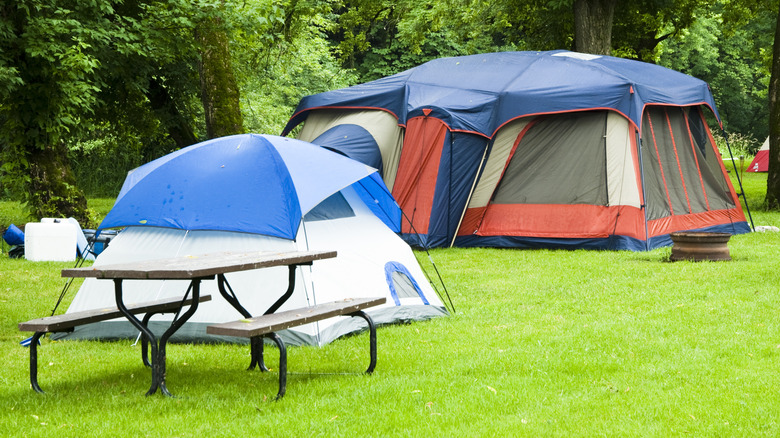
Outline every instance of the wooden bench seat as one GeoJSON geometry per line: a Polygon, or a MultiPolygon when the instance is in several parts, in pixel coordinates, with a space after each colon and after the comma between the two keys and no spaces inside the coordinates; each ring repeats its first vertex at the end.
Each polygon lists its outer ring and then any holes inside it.
{"type": "MultiPolygon", "coordinates": [[[[20,331],[34,332],[29,346],[30,350],[30,379],[33,389],[38,392],[43,392],[37,381],[37,349],[40,337],[47,333],[64,332],[72,331],[79,326],[124,317],[117,307],[106,307],[97,309],[69,313],[40,318],[20,323],[18,325],[20,331]]],[[[192,305],[192,297],[184,301],[182,297],[173,297],[153,301],[127,305],[127,309],[134,314],[144,314],[143,323],[146,327],[152,315],[178,312],[184,305],[192,305]]],[[[147,349],[148,339],[142,338],[142,360],[146,366],[150,366],[147,356],[147,349]]],[[[211,295],[199,296],[198,302],[203,302],[211,300],[211,295]]]]}
{"type": "Polygon", "coordinates": [[[372,319],[361,310],[386,303],[386,297],[373,298],[346,299],[293,310],[270,314],[224,323],[207,326],[207,334],[249,338],[252,340],[251,346],[252,361],[249,370],[258,364],[262,371],[266,371],[262,357],[262,337],[267,337],[273,340],[280,350],[279,369],[279,389],[276,399],[283,397],[286,391],[287,357],[286,348],[283,341],[275,332],[289,328],[341,315],[346,315],[363,318],[367,321],[370,333],[370,363],[366,373],[372,373],[376,365],[377,352],[376,341],[376,328],[372,319]]]}

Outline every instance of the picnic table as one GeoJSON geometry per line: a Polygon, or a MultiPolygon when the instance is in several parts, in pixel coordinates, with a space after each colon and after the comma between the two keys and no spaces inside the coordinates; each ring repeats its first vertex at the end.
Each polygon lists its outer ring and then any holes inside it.
{"type": "MultiPolygon", "coordinates": [[[[151,344],[151,386],[146,395],[152,395],[159,389],[164,395],[172,396],[165,384],[166,368],[166,345],[169,338],[195,313],[200,296],[200,283],[205,280],[217,279],[220,294],[245,318],[253,317],[239,302],[225,277],[228,273],[280,266],[289,266],[288,288],[282,295],[265,313],[272,314],[282,306],[291,296],[295,287],[295,272],[297,267],[303,265],[311,265],[313,261],[336,257],[336,251],[295,251],[281,253],[267,252],[219,253],[126,263],[67,269],[62,270],[62,277],[80,277],[113,280],[117,309],[143,334],[144,342],[151,344]],[[132,311],[127,308],[123,294],[123,282],[127,280],[191,280],[185,296],[190,296],[192,305],[172,321],[170,327],[158,338],[132,311]]],[[[262,342],[254,341],[251,348],[253,364],[259,363],[262,368],[262,342]]]]}

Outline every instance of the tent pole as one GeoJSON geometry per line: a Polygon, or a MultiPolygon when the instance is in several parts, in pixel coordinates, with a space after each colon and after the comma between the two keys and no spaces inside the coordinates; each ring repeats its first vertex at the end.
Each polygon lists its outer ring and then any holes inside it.
{"type": "MultiPolygon", "coordinates": [[[[455,309],[445,284],[431,255],[428,246],[423,243],[412,222],[408,216],[401,210],[402,215],[408,222],[413,234],[417,235],[420,242],[420,246],[426,253],[435,271],[442,286],[453,313],[455,313],[455,309]]],[[[431,280],[430,276],[423,266],[421,264],[421,269],[445,307],[447,309],[447,303],[442,296],[435,284],[431,280]]]]}
{"type": "Polygon", "coordinates": [[[645,235],[645,250],[650,251],[647,211],[647,203],[645,187],[645,181],[644,168],[642,156],[642,142],[639,130],[635,130],[639,164],[641,184],[642,200],[642,205],[641,207],[643,211],[645,235]]]}
{"type": "Polygon", "coordinates": [[[464,219],[466,212],[476,186],[478,179],[481,174],[486,157],[489,147],[489,142],[487,142],[484,149],[482,158],[479,167],[477,171],[468,196],[456,228],[455,233],[453,237],[449,247],[453,247],[458,234],[458,231],[460,228],[464,219]]]}
{"type": "Polygon", "coordinates": [[[752,217],[748,204],[740,175],[737,169],[736,163],[734,159],[732,151],[726,134],[725,129],[722,128],[721,132],[724,138],[734,170],[736,175],[740,190],[740,194],[737,196],[741,195],[743,200],[745,204],[745,208],[748,214],[750,220],[751,228],[755,231],[755,225],[754,225],[752,217]]]}

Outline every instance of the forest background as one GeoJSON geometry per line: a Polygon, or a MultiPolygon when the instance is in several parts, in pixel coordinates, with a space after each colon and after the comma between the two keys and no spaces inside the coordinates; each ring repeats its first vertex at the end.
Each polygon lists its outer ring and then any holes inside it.
{"type": "Polygon", "coordinates": [[[33,219],[50,216],[72,216],[94,227],[85,197],[116,197],[127,171],[175,150],[214,137],[243,132],[279,134],[302,96],[357,84],[400,72],[434,58],[500,51],[564,49],[607,54],[654,63],[698,77],[711,85],[734,155],[751,155],[770,133],[770,82],[780,1],[736,0],[385,0],[165,0],[21,0],[0,4],[0,199],[21,201],[33,219]]]}

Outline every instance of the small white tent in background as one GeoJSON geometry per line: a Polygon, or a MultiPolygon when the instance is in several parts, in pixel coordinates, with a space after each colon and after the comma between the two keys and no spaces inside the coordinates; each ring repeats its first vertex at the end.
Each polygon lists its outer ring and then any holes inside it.
{"type": "MultiPolygon", "coordinates": [[[[127,226],[96,259],[95,265],[229,251],[337,250],[338,257],[298,268],[294,293],[280,311],[351,297],[387,296],[387,304],[367,312],[377,324],[426,319],[447,314],[445,307],[426,278],[409,246],[389,227],[401,217],[394,202],[373,169],[332,152],[304,142],[272,136],[242,135],[213,140],[186,148],[131,172],[114,207],[100,227],[127,226]],[[289,175],[276,184],[277,173],[289,175]]],[[[253,315],[263,314],[286,290],[288,270],[283,267],[230,274],[226,276],[239,301],[253,315]]],[[[198,311],[177,333],[173,340],[203,342],[218,340],[204,331],[208,324],[238,319],[241,315],[220,297],[215,280],[202,283],[202,293],[216,297],[212,301],[201,304],[198,311]]],[[[279,333],[287,343],[323,345],[338,337],[364,328],[366,323],[356,318],[338,317],[279,333]]],[[[181,295],[187,287],[186,281],[125,281],[125,296],[140,301],[181,295]]],[[[67,312],[113,304],[113,283],[105,280],[86,279],[67,312]]],[[[65,337],[72,338],[121,338],[137,336],[137,331],[124,319],[83,326],[65,337]]],[[[153,329],[168,316],[157,316],[149,323],[153,329]]]]}
{"type": "Polygon", "coordinates": [[[769,140],[768,136],[761,148],[757,151],[756,155],[753,160],[749,166],[746,170],[748,172],[768,172],[769,150],[769,140]]]}

